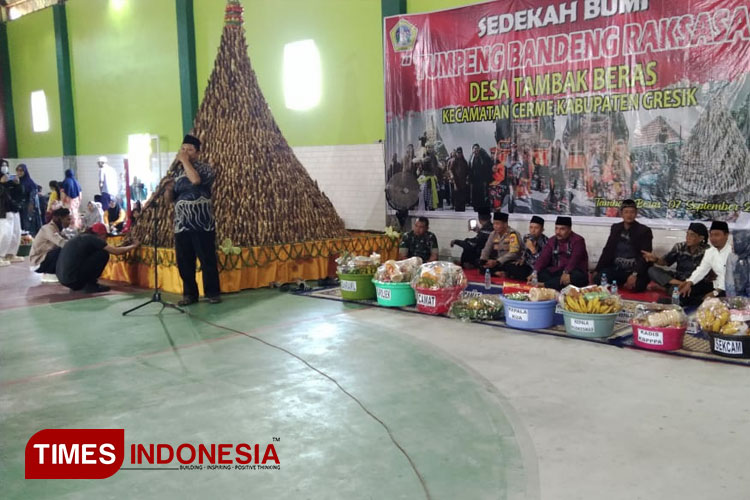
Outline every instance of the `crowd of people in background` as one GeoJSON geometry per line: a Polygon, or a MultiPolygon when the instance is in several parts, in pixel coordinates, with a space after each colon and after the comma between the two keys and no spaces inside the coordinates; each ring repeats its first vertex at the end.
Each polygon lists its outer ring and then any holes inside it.
{"type": "MultiPolygon", "coordinates": [[[[684,305],[698,304],[705,296],[723,296],[726,290],[726,266],[733,254],[727,222],[714,221],[709,228],[697,221],[689,225],[684,242],[677,243],[664,257],[653,253],[653,234],[649,227],[637,221],[637,204],[629,198],[619,208],[620,222],[613,224],[599,260],[590,272],[585,238],[572,231],[572,219],[567,216],[557,216],[553,236],[545,235],[545,219],[536,215],[531,218],[527,232],[523,234],[510,226],[508,214],[498,210],[492,217],[489,205],[490,181],[498,172],[487,153],[476,143],[467,162],[460,147],[452,154],[448,163],[451,174],[461,189],[452,193],[456,209],[464,209],[468,201],[481,206],[477,211],[476,236],[449,243],[462,249],[460,265],[497,277],[540,283],[559,290],[568,285],[615,284],[628,291],[641,292],[650,287],[679,295],[684,305]],[[471,172],[479,176],[467,181],[471,172]]],[[[12,176],[7,160],[0,160],[0,268],[25,259],[17,255],[23,232],[33,237],[30,258],[31,266],[49,282],[58,281],[60,274],[59,259],[73,267],[72,258],[64,259],[67,243],[82,234],[89,235],[78,243],[98,270],[105,254],[123,253],[106,245],[106,236],[130,231],[141,211],[140,201],[135,202],[131,214],[126,213],[117,195],[117,179],[105,156],[98,159],[100,191],[81,214],[82,189],[72,170],[65,170],[63,181],[49,181],[50,194],[44,195],[25,164],[19,164],[12,176]]],[[[438,260],[438,242],[425,216],[415,221],[413,230],[402,235],[399,252],[401,258],[417,256],[426,262],[438,260]]],[[[445,188],[435,174],[438,167],[429,147],[420,161],[414,161],[414,150],[409,146],[404,163],[416,169],[427,187],[422,195],[427,203],[435,206],[445,188]]],[[[90,276],[70,271],[65,277],[75,288],[93,292],[103,290],[90,276]]],[[[521,184],[533,177],[529,172],[503,172],[521,184]]],[[[558,175],[552,172],[549,180],[553,192],[558,175]]]]}
{"type": "MultiPolygon", "coordinates": [[[[546,119],[514,121],[500,120],[495,124],[494,141],[486,142],[481,138],[468,149],[469,142],[447,144],[433,125],[427,124],[427,130],[415,142],[406,137],[403,151],[391,151],[386,171],[386,182],[400,174],[413,176],[419,184],[419,201],[407,209],[423,211],[442,210],[466,211],[467,205],[475,210],[504,210],[510,213],[565,214],[617,217],[617,207],[597,205],[596,198],[612,201],[633,198],[646,201],[666,200],[678,157],[674,144],[668,142],[671,130],[665,121],[651,143],[630,146],[630,130],[621,112],[570,116],[563,131],[557,130],[553,120],[546,119]]],[[[666,215],[666,207],[660,216],[666,215]]]]}
{"type": "Polygon", "coordinates": [[[105,290],[89,273],[98,269],[95,278],[101,275],[103,255],[124,253],[123,249],[110,247],[106,243],[106,237],[129,231],[140,213],[140,202],[136,202],[129,216],[122,204],[122,198],[117,196],[118,183],[115,170],[108,165],[106,157],[98,157],[99,193],[82,210],[83,191],[72,169],[65,170],[63,180],[49,180],[49,193],[44,195],[42,187],[34,181],[27,165],[19,163],[13,176],[7,160],[0,160],[0,268],[26,259],[18,255],[23,234],[32,239],[29,259],[32,269],[42,275],[42,281],[48,283],[60,281],[61,270],[68,283],[62,283],[70,288],[92,293],[105,290]],[[64,250],[68,243],[87,235],[85,246],[78,243],[72,246],[81,248],[74,255],[64,250]],[[92,257],[94,266],[79,266],[80,260],[92,257]],[[97,237],[96,241],[88,237],[97,237]]]}
{"type": "Polygon", "coordinates": [[[426,133],[419,138],[420,146],[416,148],[413,144],[408,144],[402,157],[393,152],[386,173],[386,181],[405,171],[416,179],[420,186],[418,202],[416,208],[420,210],[452,209],[463,213],[468,205],[476,211],[495,210],[507,206],[510,213],[514,211],[516,200],[529,200],[533,191],[548,193],[543,206],[551,212],[563,212],[568,208],[569,181],[566,171],[567,154],[558,139],[544,152],[544,160],[540,160],[540,152],[527,143],[519,145],[514,142],[498,143],[488,151],[476,142],[466,155],[460,146],[448,152],[443,144],[429,141],[426,133]]]}
{"type": "MultiPolygon", "coordinates": [[[[99,193],[87,204],[85,213],[81,214],[82,189],[72,170],[65,170],[65,180],[49,182],[50,194],[46,197],[40,196],[41,188],[32,179],[26,166],[19,163],[14,177],[10,175],[8,161],[0,160],[0,265],[4,267],[26,259],[18,255],[22,229],[32,238],[29,258],[33,271],[42,274],[42,282],[58,282],[71,290],[92,293],[107,291],[98,281],[111,255],[121,255],[139,247],[139,242],[132,239],[132,244],[120,247],[109,246],[107,236],[128,233],[134,227],[142,212],[141,199],[135,200],[128,214],[116,194],[118,187],[116,173],[103,156],[97,159],[99,174],[99,193]],[[42,213],[46,222],[42,225],[42,213]]],[[[199,292],[196,276],[196,259],[200,260],[204,295],[210,304],[220,304],[220,284],[216,253],[215,228],[211,199],[211,194],[215,173],[210,165],[199,160],[200,139],[187,134],[175,159],[173,175],[165,176],[161,182],[165,200],[175,205],[175,250],[177,265],[183,284],[183,298],[178,305],[185,306],[198,302],[199,292]]],[[[136,196],[143,199],[146,193],[142,188],[136,196]]]]}
{"type": "MultiPolygon", "coordinates": [[[[649,227],[637,221],[638,210],[635,201],[628,199],[622,202],[619,213],[622,220],[611,226],[609,236],[596,265],[590,270],[585,238],[572,231],[572,217],[558,215],[552,236],[545,235],[545,219],[534,215],[524,235],[509,225],[508,214],[497,210],[491,218],[488,210],[479,210],[474,237],[450,242],[450,247],[459,246],[462,250],[460,265],[494,277],[524,281],[559,290],[569,285],[581,287],[591,284],[612,285],[631,292],[664,291],[673,296],[667,300],[679,300],[682,305],[696,305],[706,298],[725,296],[727,288],[727,267],[730,262],[736,268],[747,256],[735,256],[729,242],[729,229],[726,222],[714,220],[709,228],[698,222],[691,223],[682,242],[678,243],[662,258],[653,252],[653,234],[649,227]]],[[[400,258],[419,257],[425,262],[438,260],[439,249],[437,238],[429,229],[429,219],[419,216],[412,231],[403,234],[399,248],[400,258]]]]}

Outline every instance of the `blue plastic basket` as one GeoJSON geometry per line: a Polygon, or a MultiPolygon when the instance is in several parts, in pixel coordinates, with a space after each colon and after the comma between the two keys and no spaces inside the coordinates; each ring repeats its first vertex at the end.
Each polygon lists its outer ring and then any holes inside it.
{"type": "Polygon", "coordinates": [[[557,301],[553,300],[536,302],[511,300],[505,297],[501,297],[504,304],[506,324],[511,327],[523,329],[540,329],[553,327],[554,322],[554,314],[557,301]]]}

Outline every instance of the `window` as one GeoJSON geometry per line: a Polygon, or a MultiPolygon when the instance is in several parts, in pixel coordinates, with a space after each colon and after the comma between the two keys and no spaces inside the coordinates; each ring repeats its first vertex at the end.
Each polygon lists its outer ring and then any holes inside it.
{"type": "Polygon", "coordinates": [[[314,40],[303,40],[286,44],[284,50],[283,73],[283,84],[285,104],[288,109],[297,110],[307,110],[319,105],[321,94],[321,72],[320,55],[314,40]]]}
{"type": "Polygon", "coordinates": [[[31,92],[32,127],[34,132],[47,132],[49,129],[49,121],[46,96],[44,90],[40,90],[31,92]]]}

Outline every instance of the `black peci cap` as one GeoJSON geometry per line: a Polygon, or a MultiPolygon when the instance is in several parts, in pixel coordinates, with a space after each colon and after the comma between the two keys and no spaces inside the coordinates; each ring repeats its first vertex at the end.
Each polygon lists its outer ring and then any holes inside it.
{"type": "Polygon", "coordinates": [[[544,219],[536,215],[531,218],[530,223],[534,223],[544,226],[545,222],[545,220],[544,219]]]}
{"type": "Polygon", "coordinates": [[[728,224],[724,221],[713,221],[711,225],[710,230],[719,230],[723,231],[727,233],[729,232],[728,224]]]}
{"type": "Polygon", "coordinates": [[[200,140],[196,137],[192,135],[188,134],[189,135],[185,135],[184,140],[183,138],[182,144],[189,144],[193,145],[196,149],[196,150],[200,150],[201,144],[200,140]]]}
{"type": "Polygon", "coordinates": [[[558,216],[555,223],[557,225],[572,227],[572,221],[571,217],[565,216],[558,216]]]}
{"type": "Polygon", "coordinates": [[[690,224],[688,230],[692,231],[697,234],[702,236],[707,239],[708,237],[708,231],[705,225],[701,223],[700,223],[695,222],[690,224]]]}

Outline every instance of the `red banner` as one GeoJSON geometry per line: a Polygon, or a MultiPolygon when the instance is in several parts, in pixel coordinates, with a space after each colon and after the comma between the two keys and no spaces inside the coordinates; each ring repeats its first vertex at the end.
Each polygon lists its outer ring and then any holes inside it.
{"type": "Polygon", "coordinates": [[[689,2],[658,0],[584,0],[564,2],[537,0],[503,0],[432,13],[389,17],[384,22],[387,143],[389,190],[419,183],[418,197],[388,196],[393,209],[432,210],[500,209],[522,213],[564,213],[582,216],[615,215],[622,199],[635,198],[645,217],[674,220],[719,219],[750,227],[750,7],[745,0],[696,0],[689,2]]]}

